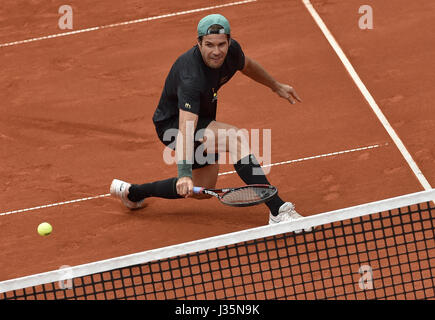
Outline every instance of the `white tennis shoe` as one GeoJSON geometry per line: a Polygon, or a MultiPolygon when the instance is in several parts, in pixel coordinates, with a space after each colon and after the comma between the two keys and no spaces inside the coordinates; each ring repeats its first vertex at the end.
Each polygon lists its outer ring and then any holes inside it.
{"type": "MultiPolygon", "coordinates": [[[[285,202],[279,209],[279,213],[277,216],[273,216],[269,211],[269,225],[271,225],[283,222],[293,221],[304,218],[300,214],[296,212],[294,204],[290,202],[285,202]]],[[[313,230],[312,226],[311,228],[303,229],[305,230],[304,231],[309,232],[313,230]]],[[[296,230],[293,232],[297,233],[301,233],[303,230],[296,230]]]]}
{"type": "Polygon", "coordinates": [[[145,203],[145,199],[142,200],[137,202],[134,202],[128,199],[129,189],[131,185],[132,184],[116,179],[114,179],[111,184],[110,189],[110,194],[120,199],[125,206],[130,209],[138,209],[144,207],[145,203]]]}

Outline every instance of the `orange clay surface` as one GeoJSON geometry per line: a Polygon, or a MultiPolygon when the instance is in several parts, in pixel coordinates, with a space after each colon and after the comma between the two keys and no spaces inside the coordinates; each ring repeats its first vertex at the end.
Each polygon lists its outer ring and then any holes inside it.
{"type": "MultiPolygon", "coordinates": [[[[272,163],[280,162],[372,145],[377,148],[272,167],[268,179],[277,186],[282,199],[294,202],[301,215],[310,215],[424,190],[300,0],[260,0],[252,3],[177,16],[0,48],[0,213],[108,193],[113,177],[137,184],[176,176],[176,168],[165,164],[162,159],[163,145],[158,141],[151,119],[160,95],[166,75],[177,57],[195,44],[196,24],[204,15],[215,12],[225,15],[231,23],[234,38],[239,41],[246,55],[258,61],[278,80],[293,85],[304,102],[293,106],[272,92],[239,73],[219,91],[218,120],[246,129],[272,129],[272,163]]],[[[264,225],[268,220],[268,209],[264,205],[248,208],[225,207],[215,199],[203,201],[150,199],[146,208],[131,213],[117,199],[106,197],[56,207],[0,216],[0,281],[57,269],[64,265],[72,266],[264,225]],[[43,221],[50,222],[55,230],[49,237],[40,237],[35,229],[43,221]]],[[[394,5],[382,0],[370,1],[374,15],[374,30],[361,30],[358,26],[360,0],[339,1],[313,0],[313,4],[432,186],[435,185],[435,166],[434,55],[433,35],[435,2],[424,0],[395,0],[394,5]]],[[[99,1],[70,0],[74,13],[74,30],[217,5],[223,1],[137,1],[99,1]]],[[[20,1],[4,0],[0,9],[0,44],[64,32],[57,27],[58,9],[65,2],[34,0],[24,6],[20,1]]],[[[242,183],[236,174],[219,176],[218,187],[237,186],[242,183]]],[[[234,170],[231,164],[221,166],[221,172],[234,170]]]]}

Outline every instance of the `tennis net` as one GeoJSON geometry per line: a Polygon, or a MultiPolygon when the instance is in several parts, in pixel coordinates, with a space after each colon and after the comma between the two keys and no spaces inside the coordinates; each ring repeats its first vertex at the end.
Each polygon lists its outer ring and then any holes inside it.
{"type": "Polygon", "coordinates": [[[0,282],[0,299],[148,299],[152,300],[175,299],[213,300],[218,299],[247,299],[251,300],[280,299],[434,299],[435,258],[434,231],[434,210],[435,189],[428,191],[420,192],[311,216],[297,221],[255,228],[116,258],[11,280],[0,282]],[[298,233],[293,232],[316,225],[315,231],[298,233]]]}

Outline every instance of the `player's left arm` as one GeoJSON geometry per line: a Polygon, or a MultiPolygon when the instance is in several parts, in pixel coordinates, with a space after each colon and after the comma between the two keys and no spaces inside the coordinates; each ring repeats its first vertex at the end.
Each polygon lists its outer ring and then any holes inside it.
{"type": "Polygon", "coordinates": [[[260,83],[270,88],[274,92],[278,94],[281,97],[288,100],[291,103],[295,105],[296,101],[302,102],[302,101],[296,92],[294,88],[289,85],[281,83],[276,80],[257,62],[249,57],[245,56],[245,63],[244,67],[241,71],[242,73],[255,81],[260,83]]]}

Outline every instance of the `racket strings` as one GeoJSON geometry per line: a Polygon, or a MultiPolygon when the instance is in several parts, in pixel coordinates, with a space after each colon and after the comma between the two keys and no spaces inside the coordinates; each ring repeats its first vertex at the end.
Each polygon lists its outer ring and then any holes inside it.
{"type": "Polygon", "coordinates": [[[246,204],[250,203],[261,202],[271,197],[276,193],[276,189],[273,187],[259,187],[249,186],[251,187],[240,188],[229,192],[223,195],[221,201],[225,203],[234,205],[235,204],[246,204]]]}

